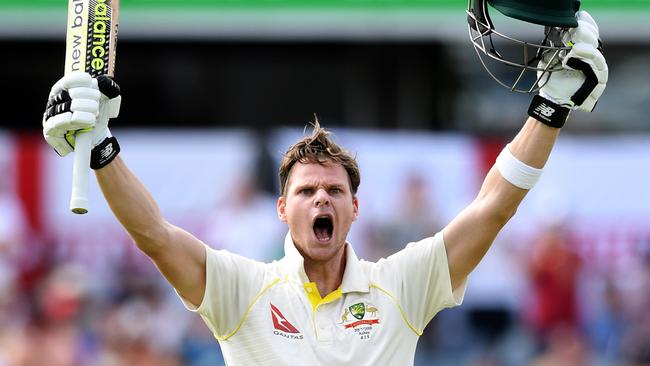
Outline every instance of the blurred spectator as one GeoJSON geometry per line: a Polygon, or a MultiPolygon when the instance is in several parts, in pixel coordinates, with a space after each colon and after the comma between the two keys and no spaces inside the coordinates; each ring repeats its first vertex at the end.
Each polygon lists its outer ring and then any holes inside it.
{"type": "Polygon", "coordinates": [[[239,183],[234,185],[235,190],[227,196],[227,201],[218,203],[211,214],[207,217],[203,234],[198,236],[204,240],[209,246],[220,249],[225,249],[231,252],[253,259],[265,262],[282,257],[284,238],[287,232],[287,226],[279,220],[276,213],[276,198],[258,189],[252,176],[243,176],[239,183]]]}
{"type": "Polygon", "coordinates": [[[10,182],[12,175],[8,167],[0,162],[0,199],[0,304],[2,301],[3,293],[8,292],[13,285],[16,276],[15,269],[15,261],[18,252],[25,242],[28,232],[27,222],[23,208],[10,182]]]}
{"type": "Polygon", "coordinates": [[[470,337],[475,346],[485,354],[481,359],[490,356],[493,360],[511,364],[521,364],[530,354],[526,352],[531,340],[523,336],[522,327],[518,321],[526,287],[526,268],[522,268],[518,248],[514,244],[519,239],[506,233],[499,236],[471,276],[468,283],[468,296],[463,305],[466,314],[470,337]]]}
{"type": "Polygon", "coordinates": [[[183,341],[182,350],[183,366],[218,366],[224,364],[219,344],[215,342],[214,337],[204,323],[201,318],[197,316],[193,316],[186,335],[183,341]]]}
{"type": "MultiPolygon", "coordinates": [[[[578,277],[581,267],[581,260],[573,250],[568,228],[565,224],[559,222],[547,226],[540,234],[533,246],[532,257],[529,264],[529,272],[532,300],[528,308],[530,312],[528,316],[533,329],[537,335],[541,337],[542,342],[546,341],[552,332],[559,328],[573,330],[578,326],[578,310],[576,298],[578,277]]],[[[571,332],[560,333],[561,337],[571,332]]]]}
{"type": "Polygon", "coordinates": [[[363,230],[369,238],[365,253],[368,253],[368,260],[374,260],[389,256],[402,249],[410,242],[414,242],[433,235],[442,229],[442,225],[436,211],[436,203],[430,194],[430,184],[425,177],[416,171],[412,171],[404,176],[400,192],[396,200],[393,214],[388,222],[372,222],[363,230]]]}
{"type": "MultiPolygon", "coordinates": [[[[436,203],[434,199],[430,194],[432,183],[417,171],[413,171],[406,175],[403,184],[401,193],[399,197],[399,204],[393,222],[393,227],[389,229],[394,240],[404,244],[412,241],[416,241],[428,236],[431,236],[443,228],[438,216],[436,203]]],[[[403,249],[400,246],[397,250],[403,249]]]]}
{"type": "Polygon", "coordinates": [[[21,203],[11,183],[13,177],[12,170],[4,163],[0,162],[0,191],[0,258],[2,258],[2,253],[15,247],[18,243],[22,243],[27,233],[27,220],[21,203]]]}
{"type": "MultiPolygon", "coordinates": [[[[98,365],[105,366],[119,365],[160,366],[174,366],[181,365],[178,348],[174,347],[163,349],[156,347],[156,342],[166,335],[158,333],[161,329],[156,329],[158,317],[156,313],[159,309],[148,299],[137,295],[125,302],[111,309],[104,319],[102,344],[104,349],[100,356],[98,365]]],[[[170,321],[167,316],[164,321],[170,321]]]]}
{"type": "MultiPolygon", "coordinates": [[[[392,255],[405,247],[408,243],[417,241],[433,235],[442,229],[442,224],[439,219],[435,200],[431,196],[431,183],[418,171],[414,170],[403,176],[399,193],[393,203],[393,214],[384,223],[377,220],[372,221],[362,230],[367,237],[365,241],[367,243],[364,253],[368,254],[369,260],[376,260],[392,255]]],[[[439,317],[435,317],[427,327],[419,342],[420,346],[416,358],[419,365],[421,361],[425,364],[430,362],[430,351],[435,349],[440,343],[442,335],[440,333],[441,329],[438,325],[439,317]]],[[[449,319],[454,315],[446,314],[449,319]]],[[[456,330],[461,333],[461,329],[456,330]]]]}
{"type": "Polygon", "coordinates": [[[635,289],[637,297],[634,302],[632,309],[630,324],[622,339],[622,357],[625,366],[650,366],[650,312],[647,310],[650,309],[650,253],[646,253],[643,262],[639,287],[635,289]]]}
{"type": "Polygon", "coordinates": [[[23,341],[24,337],[23,327],[28,318],[24,311],[20,311],[23,307],[19,283],[19,273],[17,267],[17,256],[19,251],[24,244],[28,232],[27,223],[22,206],[10,182],[14,175],[5,162],[0,161],[0,292],[0,366],[13,365],[21,362],[27,351],[23,341]]]}
{"type": "Polygon", "coordinates": [[[586,321],[585,327],[591,336],[593,345],[603,359],[613,363],[620,359],[621,353],[621,343],[623,335],[630,321],[629,306],[626,306],[625,297],[613,279],[606,277],[602,286],[602,293],[593,298],[585,299],[591,302],[591,307],[597,307],[596,312],[590,317],[586,321]]]}
{"type": "Polygon", "coordinates": [[[581,333],[574,328],[569,326],[558,325],[546,335],[546,348],[544,352],[530,362],[530,366],[588,366],[594,364],[585,341],[581,333]]]}
{"type": "Polygon", "coordinates": [[[154,365],[173,366],[182,364],[180,357],[181,344],[186,334],[192,314],[185,311],[169,285],[161,280],[159,275],[139,266],[124,266],[120,271],[118,282],[114,286],[115,292],[108,298],[111,304],[109,308],[98,308],[101,321],[94,327],[101,345],[97,365],[154,365]],[[168,319],[175,319],[171,323],[168,319]]]}
{"type": "Polygon", "coordinates": [[[34,298],[33,315],[30,322],[25,329],[25,346],[28,351],[24,356],[20,366],[42,365],[63,366],[82,364],[87,355],[83,346],[83,331],[77,322],[81,313],[81,308],[86,295],[83,273],[73,266],[60,266],[54,270],[39,286],[34,298]]]}

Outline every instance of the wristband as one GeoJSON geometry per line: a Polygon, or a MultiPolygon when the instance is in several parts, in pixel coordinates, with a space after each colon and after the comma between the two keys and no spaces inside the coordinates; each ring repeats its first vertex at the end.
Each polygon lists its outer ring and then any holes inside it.
{"type": "Polygon", "coordinates": [[[536,184],[544,169],[540,169],[529,166],[517,159],[511,152],[508,144],[496,159],[496,167],[503,177],[506,180],[519,188],[529,190],[536,184]]]}
{"type": "Polygon", "coordinates": [[[543,97],[536,95],[533,99],[528,110],[528,115],[549,126],[555,128],[562,128],[567,120],[570,110],[569,108],[555,103],[543,97]]]}
{"type": "Polygon", "coordinates": [[[90,167],[95,170],[103,168],[107,165],[117,156],[120,151],[120,146],[115,137],[111,136],[106,138],[99,144],[92,149],[90,167]]]}

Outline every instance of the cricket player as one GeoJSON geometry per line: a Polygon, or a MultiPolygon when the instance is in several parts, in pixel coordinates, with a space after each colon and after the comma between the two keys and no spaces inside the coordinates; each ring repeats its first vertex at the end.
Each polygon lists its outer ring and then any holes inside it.
{"type": "MultiPolygon", "coordinates": [[[[281,191],[277,203],[277,216],[288,225],[283,259],[270,263],[261,263],[221,250],[214,250],[189,233],[165,220],[153,198],[120,157],[118,143],[107,128],[109,119],[117,116],[120,104],[119,87],[111,79],[79,73],[64,77],[53,86],[44,119],[44,137],[61,157],[73,151],[75,131],[92,129],[94,146],[91,163],[104,196],[113,212],[140,250],[150,258],[179,295],[187,308],[199,314],[219,342],[227,365],[413,365],[417,340],[427,324],[440,310],[461,304],[468,276],[486,253],[499,231],[515,213],[519,204],[541,175],[555,141],[571,110],[591,111],[604,89],[607,79],[607,65],[599,49],[597,24],[586,12],[576,12],[570,0],[542,1],[571,4],[570,15],[557,21],[568,28],[561,34],[564,50],[550,48],[536,62],[541,88],[532,101],[528,118],[517,135],[503,150],[487,175],[476,199],[436,235],[408,245],[402,250],[375,263],[358,259],[351,244],[345,241],[350,228],[360,213],[356,195],[360,182],[360,172],[355,158],[334,142],[328,132],[316,121],[312,132],[291,146],[283,157],[279,171],[281,191]]],[[[492,27],[484,12],[479,29],[492,27]]],[[[480,18],[475,10],[486,10],[470,6],[470,13],[480,18]]]]}

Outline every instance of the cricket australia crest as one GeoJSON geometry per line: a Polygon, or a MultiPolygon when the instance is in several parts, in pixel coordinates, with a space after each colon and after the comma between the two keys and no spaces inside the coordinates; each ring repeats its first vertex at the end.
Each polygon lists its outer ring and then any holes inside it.
{"type": "Polygon", "coordinates": [[[359,302],[344,307],[341,316],[340,326],[353,332],[363,340],[371,338],[375,325],[380,324],[379,314],[380,312],[378,308],[372,304],[364,302],[359,302]]]}
{"type": "Polygon", "coordinates": [[[351,315],[355,317],[356,319],[361,320],[364,318],[365,312],[365,304],[363,303],[358,303],[348,307],[349,310],[351,315]]]}

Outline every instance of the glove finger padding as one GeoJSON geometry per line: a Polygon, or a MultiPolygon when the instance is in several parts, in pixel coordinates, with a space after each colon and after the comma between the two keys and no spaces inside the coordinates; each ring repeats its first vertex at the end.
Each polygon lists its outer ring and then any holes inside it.
{"type": "Polygon", "coordinates": [[[68,90],[70,98],[75,99],[89,99],[98,101],[101,96],[101,92],[95,88],[89,87],[75,87],[68,90]]]}
{"type": "Polygon", "coordinates": [[[44,130],[49,132],[54,130],[58,131],[49,134],[63,135],[63,132],[70,130],[75,130],[91,128],[94,126],[96,117],[94,113],[82,111],[76,111],[74,112],[67,112],[53,116],[46,121],[44,125],[44,130]]]}
{"type": "Polygon", "coordinates": [[[74,72],[65,76],[55,83],[51,89],[50,94],[50,98],[64,91],[74,88],[81,87],[86,87],[91,88],[97,83],[89,74],[81,72],[74,72]]]}
{"type": "Polygon", "coordinates": [[[598,47],[599,39],[599,28],[590,14],[585,11],[579,11],[576,15],[576,19],[578,23],[578,27],[569,29],[569,31],[564,35],[563,40],[565,45],[570,46],[577,43],[583,43],[590,44],[596,48],[598,47]]]}
{"type": "Polygon", "coordinates": [[[74,135],[76,131],[92,129],[95,125],[97,115],[99,111],[101,94],[98,89],[96,80],[92,78],[89,74],[76,72],[65,76],[54,84],[50,92],[45,112],[43,118],[43,133],[46,140],[56,151],[60,156],[64,156],[74,150],[74,135]]]}
{"type": "Polygon", "coordinates": [[[70,106],[70,110],[73,112],[87,112],[93,114],[97,113],[99,109],[99,102],[95,100],[89,99],[72,99],[70,106]]]}
{"type": "Polygon", "coordinates": [[[73,147],[69,144],[63,136],[48,135],[44,130],[43,135],[46,141],[57,153],[61,157],[65,156],[73,151],[73,147]]]}

